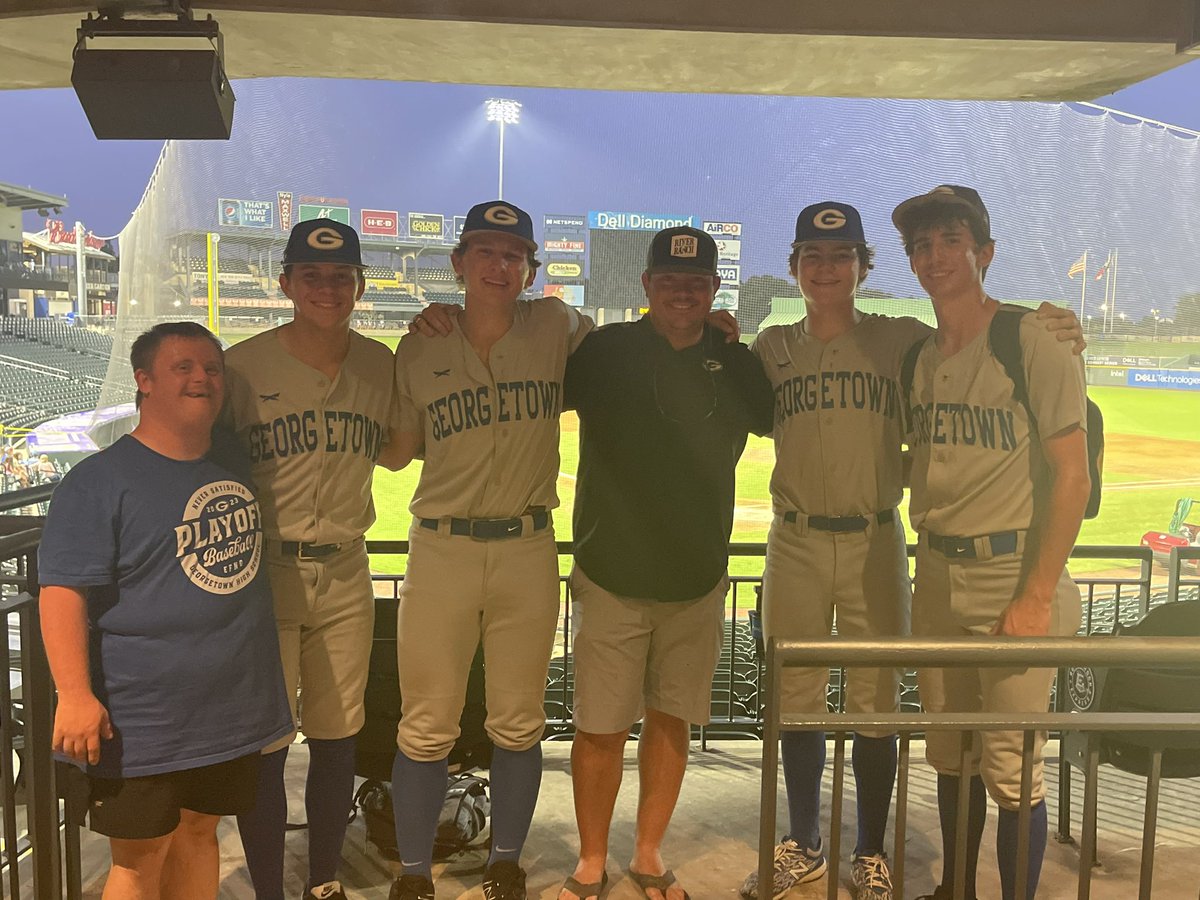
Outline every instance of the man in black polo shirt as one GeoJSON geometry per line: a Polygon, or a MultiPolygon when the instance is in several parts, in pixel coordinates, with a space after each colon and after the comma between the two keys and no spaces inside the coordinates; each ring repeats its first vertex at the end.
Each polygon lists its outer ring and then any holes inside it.
{"type": "Polygon", "coordinates": [[[729,343],[706,322],[718,287],[717,249],[712,237],[688,226],[659,231],[653,238],[642,278],[650,312],[638,322],[600,328],[569,357],[565,382],[566,405],[577,409],[581,420],[580,453],[574,523],[575,566],[572,574],[576,735],[571,756],[575,804],[581,846],[579,862],[559,897],[594,897],[603,888],[610,822],[622,774],[623,749],[631,726],[644,717],[639,746],[640,789],[635,850],[629,874],[651,900],[679,900],[687,896],[663,863],[659,850],[676,803],[687,761],[690,724],[708,722],[710,687],[721,646],[729,535],[733,520],[735,468],[750,431],[766,435],[772,428],[773,393],[757,359],[740,342],[729,343]]]}

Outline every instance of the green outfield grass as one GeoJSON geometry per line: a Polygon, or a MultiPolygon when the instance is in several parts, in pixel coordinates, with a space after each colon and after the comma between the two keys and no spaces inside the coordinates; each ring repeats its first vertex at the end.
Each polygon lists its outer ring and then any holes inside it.
{"type": "MultiPolygon", "coordinates": [[[[1160,391],[1115,387],[1092,387],[1089,393],[1102,409],[1106,422],[1105,492],[1100,517],[1084,522],[1078,543],[1093,545],[1137,545],[1144,531],[1166,529],[1177,497],[1200,497],[1200,421],[1196,393],[1184,391],[1160,391]]],[[[737,510],[732,540],[738,542],[765,542],[770,517],[768,487],[774,456],[771,441],[751,436],[738,469],[737,510]]],[[[378,520],[367,537],[378,540],[405,540],[411,519],[407,509],[421,471],[419,462],[396,474],[378,468],[374,493],[378,520]]],[[[561,505],[555,516],[556,536],[561,540],[570,540],[575,481],[578,463],[577,418],[569,412],[562,419],[561,461],[558,488],[561,505]]],[[[733,574],[760,575],[761,559],[747,558],[731,562],[733,574]]],[[[376,557],[372,563],[379,572],[403,572],[403,557],[376,557]]],[[[1071,567],[1076,574],[1116,568],[1113,562],[1100,560],[1077,563],[1071,567]]],[[[400,338],[384,335],[377,338],[392,347],[400,338]]],[[[224,334],[233,343],[247,335],[224,334]]],[[[900,508],[907,523],[907,502],[900,508]]],[[[560,562],[565,573],[570,560],[560,562]]]]}

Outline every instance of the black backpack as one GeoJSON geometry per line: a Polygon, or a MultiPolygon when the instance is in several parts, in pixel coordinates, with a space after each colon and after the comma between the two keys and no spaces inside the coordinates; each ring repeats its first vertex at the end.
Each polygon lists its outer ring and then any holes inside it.
{"type": "MultiPolygon", "coordinates": [[[[988,334],[989,348],[1013,383],[1013,397],[1025,407],[1032,432],[1037,433],[1037,421],[1030,405],[1019,332],[1021,317],[1035,310],[1003,303],[991,321],[988,334]]],[[[1095,517],[1099,514],[1102,492],[1102,474],[1104,446],[1103,416],[1098,406],[1088,397],[1086,405],[1087,452],[1091,490],[1084,516],[1087,520],[1095,517]]],[[[911,408],[911,394],[916,364],[920,353],[929,336],[918,341],[909,348],[902,363],[901,384],[906,403],[906,411],[911,408]]],[[[1041,476],[1038,480],[1044,479],[1045,465],[1043,461],[1035,464],[1041,476]]]]}
{"type": "MultiPolygon", "coordinates": [[[[490,802],[487,791],[489,781],[467,773],[449,776],[447,791],[438,823],[433,852],[434,861],[444,860],[471,847],[487,825],[490,812],[490,802]]],[[[352,819],[357,809],[362,809],[368,840],[385,859],[399,861],[390,783],[369,779],[362,783],[355,795],[352,819]]]]}

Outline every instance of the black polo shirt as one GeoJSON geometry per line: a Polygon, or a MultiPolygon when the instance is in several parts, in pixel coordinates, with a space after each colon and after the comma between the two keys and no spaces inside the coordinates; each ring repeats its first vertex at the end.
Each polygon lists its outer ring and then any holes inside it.
{"type": "Polygon", "coordinates": [[[756,357],[741,342],[725,343],[724,335],[707,327],[700,343],[677,351],[654,328],[648,316],[635,323],[612,324],[591,333],[568,359],[564,390],[566,405],[577,410],[581,421],[579,466],[574,515],[575,562],[596,584],[617,595],[666,601],[692,600],[710,592],[727,569],[734,506],[735,468],[750,431],[765,436],[773,426],[773,390],[756,357]]]}

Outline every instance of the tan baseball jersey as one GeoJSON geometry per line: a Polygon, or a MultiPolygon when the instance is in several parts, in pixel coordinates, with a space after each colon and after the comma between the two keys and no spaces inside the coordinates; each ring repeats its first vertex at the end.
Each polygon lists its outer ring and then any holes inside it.
{"type": "Polygon", "coordinates": [[[428,338],[414,332],[404,336],[395,355],[400,431],[424,434],[424,466],[409,509],[422,518],[460,517],[493,518],[517,516],[531,507],[553,508],[559,505],[555,487],[559,466],[559,416],[562,409],[562,384],[567,357],[593,328],[593,321],[554,297],[517,302],[513,326],[490,350],[488,366],[483,363],[456,323],[449,337],[428,338]]]}
{"type": "Polygon", "coordinates": [[[350,331],[350,349],[334,380],[294,358],[281,344],[276,328],[237,344],[226,353],[227,397],[224,417],[249,455],[257,493],[264,511],[264,532],[268,538],[324,544],[339,543],[361,537],[375,520],[371,489],[375,462],[392,426],[395,406],[392,352],[384,344],[350,331]]]}
{"type": "MultiPolygon", "coordinates": [[[[912,432],[913,465],[910,510],[913,527],[942,535],[967,537],[1029,528],[1034,515],[1029,421],[1024,406],[1013,397],[1013,384],[990,349],[986,327],[969,344],[947,359],[942,356],[933,339],[926,342],[916,362],[912,397],[912,432]]],[[[1030,403],[1041,435],[1050,436],[1073,425],[1086,429],[1086,394],[1083,362],[1031,314],[1020,321],[1020,337],[1030,403]]]]}
{"type": "Polygon", "coordinates": [[[840,516],[868,514],[896,507],[902,496],[901,446],[903,431],[903,402],[898,376],[906,349],[932,330],[916,319],[864,314],[854,327],[825,344],[806,333],[806,322],[770,327],[758,335],[751,348],[760,359],[775,391],[775,422],[773,434],[777,459],[769,486],[775,512],[799,511],[809,515],[840,516]]]}

